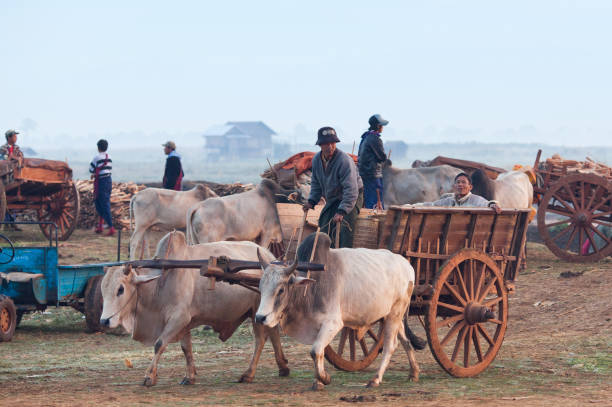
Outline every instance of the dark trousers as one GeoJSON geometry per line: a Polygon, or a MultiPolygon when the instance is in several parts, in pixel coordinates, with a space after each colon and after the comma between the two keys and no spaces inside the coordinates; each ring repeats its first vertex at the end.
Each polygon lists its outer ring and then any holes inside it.
{"type": "Polygon", "coordinates": [[[110,228],[113,226],[112,219],[110,204],[110,197],[112,189],[112,181],[111,176],[107,176],[98,179],[97,193],[94,201],[96,210],[110,228]]]}
{"type": "Polygon", "coordinates": [[[384,210],[383,193],[383,182],[382,178],[362,178],[364,186],[364,208],[374,209],[378,201],[377,190],[380,195],[380,200],[384,210]]]}
{"type": "MultiPolygon", "coordinates": [[[[355,225],[359,212],[363,205],[363,190],[360,190],[358,196],[355,206],[351,212],[345,215],[340,229],[340,247],[346,247],[351,248],[353,245],[353,241],[355,225]]],[[[328,202],[323,209],[320,215],[318,224],[321,229],[321,232],[328,234],[332,241],[332,247],[335,248],[336,225],[333,221],[333,217],[337,213],[341,200],[337,200],[332,202],[328,202]]]]}

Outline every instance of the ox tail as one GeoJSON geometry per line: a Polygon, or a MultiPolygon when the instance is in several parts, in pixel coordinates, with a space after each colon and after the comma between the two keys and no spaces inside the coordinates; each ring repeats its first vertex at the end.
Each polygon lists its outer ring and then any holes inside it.
{"type": "Polygon", "coordinates": [[[134,232],[133,231],[134,229],[133,226],[133,211],[134,201],[136,197],[136,195],[135,195],[130,199],[129,208],[129,225],[130,231],[134,232]]]}
{"type": "Polygon", "coordinates": [[[195,214],[197,210],[197,208],[191,208],[189,212],[187,213],[186,232],[186,236],[187,244],[190,245],[194,245],[198,243],[197,235],[196,234],[194,230],[193,223],[193,219],[195,214]]]}
{"type": "Polygon", "coordinates": [[[408,309],[405,315],[404,314],[403,325],[404,326],[403,333],[401,330],[400,333],[404,340],[409,340],[412,346],[416,350],[424,350],[427,344],[427,341],[421,338],[414,333],[410,328],[408,324],[408,309]]]}

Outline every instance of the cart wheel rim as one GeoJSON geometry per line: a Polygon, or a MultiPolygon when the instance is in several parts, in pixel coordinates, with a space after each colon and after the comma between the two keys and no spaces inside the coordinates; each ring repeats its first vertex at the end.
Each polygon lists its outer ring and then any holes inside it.
{"type": "Polygon", "coordinates": [[[483,252],[472,249],[465,249],[458,252],[442,266],[434,283],[434,292],[426,313],[426,328],[429,345],[435,358],[444,370],[455,377],[472,377],[482,372],[495,358],[502,344],[507,326],[508,308],[507,292],[503,278],[495,261],[483,252]]]}
{"type": "Polygon", "coordinates": [[[383,321],[379,320],[373,324],[365,331],[360,340],[358,331],[347,327],[343,328],[330,344],[325,349],[325,357],[333,366],[340,370],[349,371],[357,371],[365,369],[376,359],[382,348],[383,342],[383,321]]]}
{"type": "Polygon", "coordinates": [[[3,307],[0,311],[0,330],[4,333],[8,332],[10,329],[12,325],[11,316],[8,310],[8,309],[3,307]]]}
{"type": "MultiPolygon", "coordinates": [[[[56,223],[58,230],[58,240],[67,240],[74,230],[78,222],[80,207],[80,201],[79,194],[74,183],[70,183],[52,196],[50,200],[45,203],[38,211],[38,217],[39,221],[44,221],[56,223]]],[[[49,225],[40,225],[41,230],[47,238],[53,237],[52,234],[54,229],[49,225]]]]}
{"type": "Polygon", "coordinates": [[[612,239],[608,238],[599,228],[604,227],[612,227],[612,185],[603,177],[593,174],[573,174],[564,177],[550,187],[541,200],[537,215],[539,233],[547,247],[558,257],[571,262],[591,262],[600,260],[612,254],[612,239]],[[559,219],[547,223],[547,214],[555,214],[559,219]]]}

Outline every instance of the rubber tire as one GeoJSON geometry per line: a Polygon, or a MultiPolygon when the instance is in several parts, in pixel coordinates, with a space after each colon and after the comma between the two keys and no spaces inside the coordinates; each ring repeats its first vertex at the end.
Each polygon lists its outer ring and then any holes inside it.
{"type": "Polygon", "coordinates": [[[104,332],[105,330],[100,323],[100,319],[103,307],[103,299],[101,289],[101,282],[104,275],[99,275],[90,278],[85,289],[84,300],[85,318],[88,332],[104,332]]]}
{"type": "Polygon", "coordinates": [[[16,308],[11,298],[0,294],[0,313],[4,310],[8,311],[10,323],[8,329],[3,331],[4,330],[0,329],[0,342],[6,342],[10,341],[13,337],[16,328],[17,322],[16,308]]]}

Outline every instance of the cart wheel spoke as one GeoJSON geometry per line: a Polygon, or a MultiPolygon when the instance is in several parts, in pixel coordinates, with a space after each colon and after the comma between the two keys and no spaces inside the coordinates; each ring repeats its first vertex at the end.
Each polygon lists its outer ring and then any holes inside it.
{"type": "Polygon", "coordinates": [[[469,300],[471,299],[471,296],[467,289],[466,285],[461,272],[458,267],[455,267],[454,271],[458,278],[463,295],[462,298],[469,300]]]}
{"type": "Polygon", "coordinates": [[[363,355],[366,356],[369,354],[369,351],[366,343],[364,338],[363,338],[358,341],[360,345],[363,355]]]}
{"type": "Polygon", "coordinates": [[[483,328],[482,328],[481,324],[477,324],[477,329],[486,340],[489,344],[490,346],[494,346],[494,342],[493,340],[487,331],[483,328]]]}
{"type": "Polygon", "coordinates": [[[593,226],[589,224],[588,227],[593,231],[602,239],[609,244],[610,242],[611,244],[612,240],[602,233],[598,228],[593,226]]]}
{"type": "Polygon", "coordinates": [[[436,323],[437,328],[440,328],[454,323],[464,319],[463,312],[462,314],[456,315],[452,317],[447,318],[440,321],[436,323]]]}
{"type": "Polygon", "coordinates": [[[592,211],[592,206],[594,201],[597,196],[598,192],[600,191],[601,187],[600,185],[597,185],[594,191],[592,191],[589,201],[586,206],[586,209],[590,211],[591,209],[592,211]]]}
{"type": "Polygon", "coordinates": [[[464,326],[459,332],[452,355],[451,360],[453,362],[455,362],[457,358],[459,352],[462,345],[467,332],[468,328],[467,326],[464,326]]]}
{"type": "Polygon", "coordinates": [[[346,342],[348,335],[348,328],[343,328],[341,331],[341,335],[338,347],[338,351],[337,352],[339,356],[342,356],[346,342]]]}
{"type": "Polygon", "coordinates": [[[325,349],[325,357],[332,365],[341,370],[348,371],[359,371],[369,366],[376,358],[382,348],[384,337],[383,332],[384,324],[382,319],[372,324],[367,330],[361,339],[357,339],[357,331],[347,327],[344,327],[332,342],[325,349]],[[345,356],[344,351],[347,341],[349,350],[345,356]],[[359,345],[360,353],[357,352],[357,342],[359,345]]]}
{"type": "Polygon", "coordinates": [[[472,337],[476,354],[479,362],[483,362],[483,357],[481,348],[478,334],[477,333],[478,325],[480,324],[477,324],[472,331],[472,337]]]}
{"type": "Polygon", "coordinates": [[[355,361],[356,352],[355,341],[355,331],[351,329],[349,331],[349,341],[350,359],[351,361],[355,361]]]}
{"type": "Polygon", "coordinates": [[[580,209],[575,197],[575,193],[573,189],[569,184],[566,184],[562,187],[565,189],[569,196],[572,202],[574,210],[575,211],[579,209],[580,209]]]}
{"type": "Polygon", "coordinates": [[[566,208],[569,214],[573,214],[575,212],[575,208],[573,208],[568,204],[565,202],[566,201],[557,195],[555,193],[553,196],[557,201],[558,202],[562,204],[562,206],[566,208]]]}
{"type": "Polygon", "coordinates": [[[479,294],[477,298],[477,302],[482,302],[491,289],[497,281],[497,277],[493,276],[489,281],[485,287],[479,294]]]}
{"type": "Polygon", "coordinates": [[[464,367],[469,367],[469,362],[471,343],[471,339],[473,327],[468,325],[467,329],[464,341],[465,341],[464,346],[464,367]]]}
{"type": "Polygon", "coordinates": [[[439,301],[438,304],[438,305],[448,309],[456,311],[460,313],[463,313],[465,309],[465,308],[439,301]]]}
{"type": "MultiPolygon", "coordinates": [[[[553,241],[555,241],[559,238],[565,235],[571,230],[572,230],[572,225],[569,221],[565,223],[570,223],[558,233],[554,236],[552,238],[553,241]]],[[[548,225],[547,226],[548,228],[548,225]]]]}
{"type": "Polygon", "coordinates": [[[447,282],[443,283],[446,287],[460,303],[464,306],[466,305],[466,300],[458,293],[454,287],[447,282]]]}
{"type": "Polygon", "coordinates": [[[569,226],[573,228],[571,233],[566,243],[565,242],[564,250],[568,250],[569,247],[572,241],[573,241],[577,231],[578,231],[579,227],[575,226],[577,225],[571,224],[573,225],[569,226]]]}
{"type": "Polygon", "coordinates": [[[444,347],[452,337],[456,335],[458,331],[466,326],[466,322],[464,320],[460,320],[462,321],[457,322],[449,331],[440,343],[444,347]]]}

